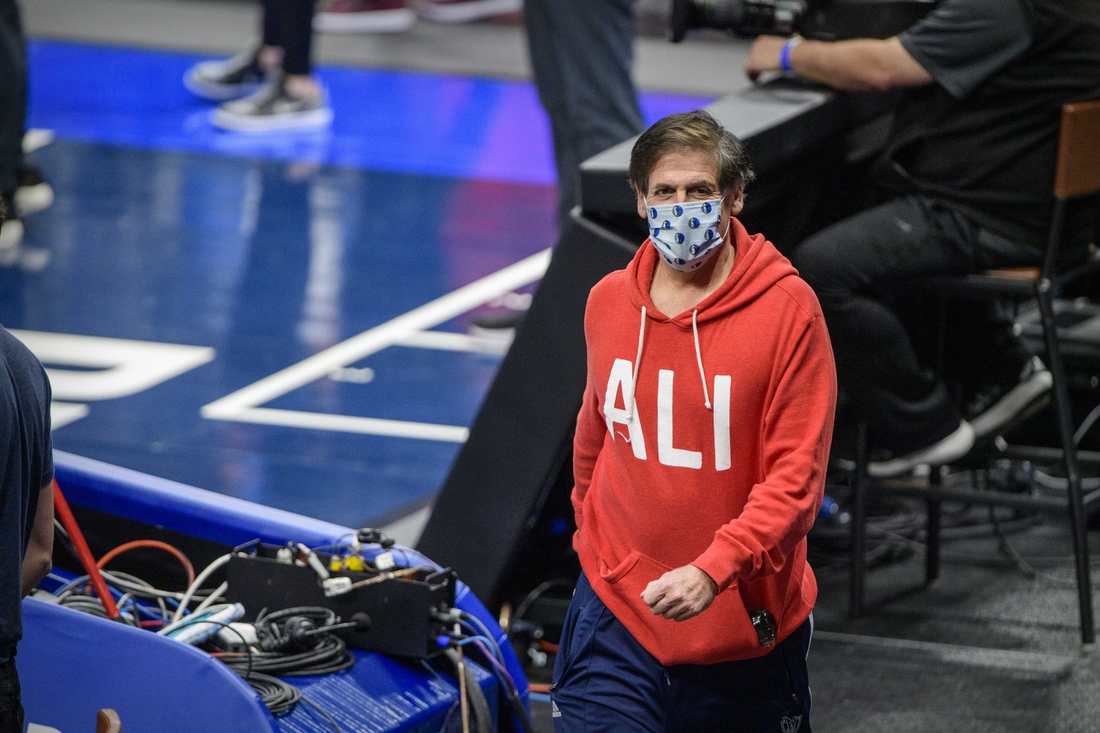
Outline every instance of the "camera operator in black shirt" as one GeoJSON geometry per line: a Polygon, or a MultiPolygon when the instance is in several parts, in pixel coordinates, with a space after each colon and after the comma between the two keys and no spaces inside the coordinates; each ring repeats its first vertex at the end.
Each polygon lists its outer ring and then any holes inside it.
{"type": "MultiPolygon", "coordinates": [[[[1019,383],[966,417],[944,384],[918,361],[915,348],[890,300],[900,287],[932,276],[974,273],[997,268],[1041,265],[1051,215],[1053,179],[1062,104],[1100,98],[1100,4],[1092,0],[945,0],[920,21],[895,37],[828,42],[762,35],[752,44],[745,71],[753,80],[766,71],[785,70],[842,90],[906,89],[884,151],[873,169],[874,181],[893,198],[814,234],[800,245],[792,258],[801,275],[817,292],[833,342],[840,381],[860,416],[867,421],[876,446],[890,452],[869,465],[872,476],[903,475],[919,464],[942,464],[966,455],[977,438],[995,435],[1050,388],[1051,376],[1041,362],[1021,353],[1019,383]]],[[[1095,226],[1095,207],[1087,204],[1069,212],[1062,251],[1083,260],[1095,226]]],[[[1003,358],[1010,338],[991,338],[999,346],[1003,358]]]]}
{"type": "MultiPolygon", "coordinates": [[[[21,342],[0,326],[0,733],[24,733],[24,724],[19,683],[15,665],[16,646],[22,635],[21,599],[50,571],[53,539],[53,464],[49,414],[51,395],[49,383],[42,365],[21,342]]],[[[5,207],[0,203],[0,228],[4,221],[5,207]]]]}

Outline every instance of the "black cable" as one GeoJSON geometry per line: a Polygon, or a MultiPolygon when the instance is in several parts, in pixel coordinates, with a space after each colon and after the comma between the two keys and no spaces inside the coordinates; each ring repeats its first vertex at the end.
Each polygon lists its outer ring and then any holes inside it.
{"type": "Polygon", "coordinates": [[[276,717],[290,713],[302,698],[301,691],[296,687],[275,677],[253,671],[245,680],[259,696],[272,715],[276,717]]]}
{"type": "MultiPolygon", "coordinates": [[[[354,657],[347,651],[345,642],[338,637],[330,636],[322,640],[316,648],[307,652],[289,654],[277,652],[252,652],[253,668],[258,671],[283,676],[308,676],[330,674],[348,669],[355,663],[354,657]]],[[[243,660],[238,657],[223,656],[221,661],[239,672],[243,660]]]]}
{"type": "Polygon", "coordinates": [[[528,593],[512,615],[509,625],[511,627],[516,621],[521,620],[525,613],[529,610],[531,605],[542,595],[553,588],[558,587],[572,589],[575,584],[575,582],[562,578],[556,578],[544,582],[528,593]]]}
{"type": "MultiPolygon", "coordinates": [[[[332,634],[320,636],[316,646],[311,649],[296,652],[278,651],[251,652],[251,661],[256,671],[281,676],[308,676],[330,674],[350,668],[354,663],[354,657],[348,652],[344,640],[332,634]]],[[[287,623],[296,617],[308,619],[316,624],[316,629],[309,633],[323,632],[325,628],[338,623],[338,616],[329,609],[321,607],[293,607],[262,616],[254,623],[262,642],[272,647],[289,647],[290,635],[287,631],[287,623]]],[[[240,670],[241,662],[239,657],[223,656],[222,661],[232,668],[240,670]]]]}

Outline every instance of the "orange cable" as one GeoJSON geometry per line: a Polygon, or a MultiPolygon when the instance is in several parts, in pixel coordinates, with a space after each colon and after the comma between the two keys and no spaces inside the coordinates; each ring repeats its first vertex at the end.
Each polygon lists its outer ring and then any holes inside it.
{"type": "Polygon", "coordinates": [[[140,548],[153,548],[163,550],[172,554],[181,562],[188,576],[188,587],[195,581],[195,573],[192,563],[182,551],[167,543],[156,540],[136,540],[119,545],[106,553],[96,563],[97,567],[103,568],[114,558],[130,550],[140,548]]]}

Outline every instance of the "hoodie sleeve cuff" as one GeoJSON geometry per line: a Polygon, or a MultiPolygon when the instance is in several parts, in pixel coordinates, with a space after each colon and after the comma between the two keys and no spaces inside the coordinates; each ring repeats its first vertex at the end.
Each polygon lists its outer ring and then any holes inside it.
{"type": "Polygon", "coordinates": [[[740,574],[747,552],[740,552],[736,546],[716,539],[705,552],[694,560],[691,564],[706,573],[716,584],[719,592],[724,591],[736,578],[740,574]]]}

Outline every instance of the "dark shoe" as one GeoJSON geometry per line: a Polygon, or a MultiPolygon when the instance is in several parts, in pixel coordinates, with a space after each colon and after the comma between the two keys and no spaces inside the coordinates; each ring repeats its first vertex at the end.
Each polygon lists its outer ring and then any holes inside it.
{"type": "Polygon", "coordinates": [[[975,415],[970,421],[974,429],[976,438],[983,438],[1002,433],[1030,412],[1029,408],[1036,404],[1051,390],[1053,383],[1052,374],[1038,357],[1032,357],[1027,363],[1020,375],[1018,383],[1011,387],[999,386],[982,390],[968,406],[966,413],[975,415]]]}
{"type": "Polygon", "coordinates": [[[940,441],[903,456],[881,461],[871,461],[868,465],[868,475],[875,478],[889,478],[903,475],[922,465],[947,465],[966,455],[975,444],[975,430],[967,421],[961,421],[958,428],[940,441]]]}
{"type": "Polygon", "coordinates": [[[54,195],[53,189],[43,178],[39,169],[34,166],[25,164],[17,170],[17,188],[13,196],[13,208],[16,216],[21,217],[39,212],[49,207],[53,203],[54,195]]]}
{"type": "Polygon", "coordinates": [[[518,310],[507,308],[502,308],[485,312],[473,319],[472,326],[478,329],[489,330],[515,329],[522,322],[527,310],[518,310]]]}
{"type": "Polygon", "coordinates": [[[326,127],[331,123],[333,115],[324,92],[317,99],[294,98],[286,90],[281,73],[272,83],[248,97],[221,105],[212,117],[212,123],[221,129],[249,132],[260,132],[313,129],[326,127]]]}
{"type": "Polygon", "coordinates": [[[202,62],[190,68],[185,75],[183,81],[186,88],[197,96],[210,101],[227,101],[245,97],[257,91],[268,81],[268,74],[261,70],[257,58],[258,51],[254,49],[240,53],[230,59],[202,62]]]}

